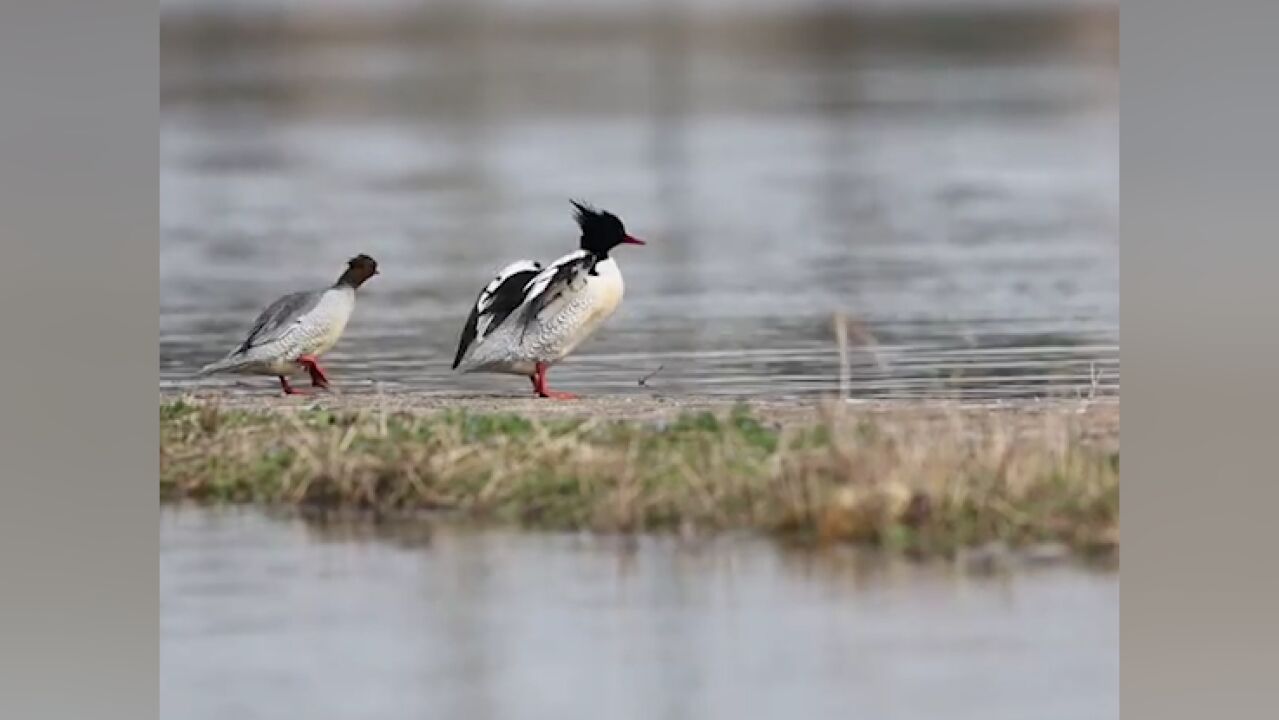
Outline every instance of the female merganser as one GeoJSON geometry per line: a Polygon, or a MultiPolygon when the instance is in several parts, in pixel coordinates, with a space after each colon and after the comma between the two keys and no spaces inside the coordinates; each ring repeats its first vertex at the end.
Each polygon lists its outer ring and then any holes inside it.
{"type": "Polygon", "coordinates": [[[354,308],[357,288],[378,272],[376,261],[367,255],[361,254],[350,260],[346,269],[334,285],[322,289],[294,293],[281,297],[260,313],[246,339],[224,358],[201,369],[200,375],[222,372],[278,376],[285,395],[305,393],[290,386],[287,377],[303,370],[309,372],[314,387],[329,388],[328,379],[316,358],[333,347],[341,336],[354,308]]]}
{"type": "Polygon", "coordinates": [[[566,356],[599,327],[617,308],[623,296],[623,277],[608,251],[621,244],[644,245],[643,241],[628,235],[622,222],[615,216],[575,201],[576,220],[581,230],[580,249],[560,258],[545,269],[536,261],[522,260],[507,265],[481,291],[462,332],[453,367],[462,372],[508,373],[529,376],[538,397],[570,399],[575,395],[549,390],[546,378],[548,368],[566,356]]]}

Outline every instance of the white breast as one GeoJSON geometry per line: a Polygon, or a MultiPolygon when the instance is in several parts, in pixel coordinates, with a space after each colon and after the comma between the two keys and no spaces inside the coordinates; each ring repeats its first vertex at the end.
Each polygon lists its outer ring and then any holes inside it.
{"type": "Polygon", "coordinates": [[[619,269],[615,261],[610,257],[596,265],[596,276],[588,276],[588,292],[590,296],[590,307],[591,317],[598,322],[602,322],[614,313],[620,304],[624,294],[624,283],[619,269]]]}
{"type": "Polygon", "coordinates": [[[303,320],[298,346],[298,354],[320,355],[331,349],[341,337],[353,311],[355,302],[355,290],[344,286],[327,291],[316,306],[303,320]]]}

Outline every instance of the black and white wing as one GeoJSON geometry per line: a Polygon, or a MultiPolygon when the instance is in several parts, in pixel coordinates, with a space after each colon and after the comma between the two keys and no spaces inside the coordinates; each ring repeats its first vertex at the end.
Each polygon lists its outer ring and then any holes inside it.
{"type": "Polygon", "coordinates": [[[456,370],[470,346],[480,342],[525,301],[527,288],[531,281],[542,272],[542,265],[536,261],[520,260],[505,267],[481,291],[470,313],[460,339],[453,366],[456,370]]]}
{"type": "Polygon", "coordinates": [[[579,250],[562,257],[542,271],[530,281],[526,293],[525,307],[521,319],[525,326],[535,320],[555,315],[576,293],[585,288],[588,276],[595,273],[596,256],[584,250],[579,250]]]}
{"type": "Polygon", "coordinates": [[[324,290],[293,293],[279,298],[260,313],[247,337],[233,354],[243,354],[254,348],[282,338],[298,326],[309,312],[319,303],[324,290]]]}

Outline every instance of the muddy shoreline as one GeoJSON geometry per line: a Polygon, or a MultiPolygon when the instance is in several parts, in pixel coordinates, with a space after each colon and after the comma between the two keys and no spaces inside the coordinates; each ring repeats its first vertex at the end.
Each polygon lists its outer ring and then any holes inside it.
{"type": "Polygon", "coordinates": [[[453,410],[474,413],[511,413],[534,419],[561,419],[580,418],[648,422],[668,422],[690,413],[725,414],[742,405],[763,420],[781,425],[803,424],[817,421],[830,412],[895,422],[939,422],[968,424],[979,421],[1030,429],[1049,421],[1065,420],[1079,429],[1081,438],[1116,450],[1119,446],[1120,398],[972,401],[943,399],[931,400],[822,400],[783,398],[736,398],[689,395],[594,395],[567,402],[496,394],[446,394],[415,392],[344,394],[340,392],[288,397],[268,392],[257,394],[206,390],[195,392],[161,392],[160,404],[181,401],[229,410],[288,413],[310,410],[404,413],[420,417],[453,410]]]}

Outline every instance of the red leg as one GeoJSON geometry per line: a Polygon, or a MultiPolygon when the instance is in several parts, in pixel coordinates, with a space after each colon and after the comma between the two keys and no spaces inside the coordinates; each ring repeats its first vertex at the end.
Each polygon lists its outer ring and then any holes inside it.
{"type": "Polygon", "coordinates": [[[313,386],[327,389],[329,386],[328,378],[315,357],[308,355],[303,355],[298,358],[297,362],[307,370],[310,376],[313,386]]]}
{"type": "Polygon", "coordinates": [[[283,391],[285,395],[305,395],[309,394],[307,391],[292,387],[285,376],[279,376],[279,378],[283,391]]]}
{"type": "Polygon", "coordinates": [[[535,391],[539,397],[564,400],[577,399],[578,396],[568,392],[554,391],[548,388],[546,375],[549,367],[544,363],[538,363],[535,365],[536,371],[536,375],[532,377],[535,391]]]}

